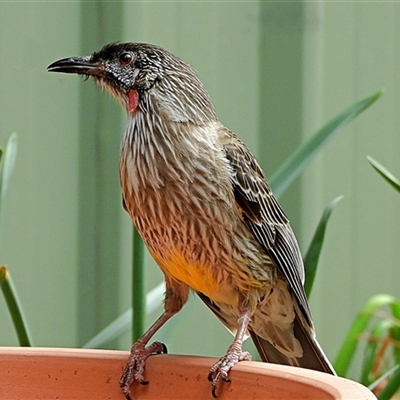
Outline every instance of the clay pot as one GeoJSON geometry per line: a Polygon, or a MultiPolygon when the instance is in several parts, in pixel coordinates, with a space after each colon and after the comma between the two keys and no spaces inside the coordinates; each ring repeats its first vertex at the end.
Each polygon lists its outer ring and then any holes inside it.
{"type": "MultiPolygon", "coordinates": [[[[55,399],[63,400],[84,399],[115,399],[124,400],[118,383],[121,372],[129,353],[120,351],[67,349],[0,347],[0,399],[40,400],[55,399]]],[[[231,383],[223,382],[217,393],[219,400],[252,399],[263,400],[292,399],[338,400],[342,399],[355,400],[377,399],[369,390],[356,382],[309,370],[255,362],[241,362],[231,370],[231,383]]],[[[207,380],[208,369],[216,360],[211,358],[169,355],[151,356],[147,361],[145,376],[150,382],[147,386],[132,384],[132,398],[136,400],[155,399],[212,400],[210,384],[207,380]]]]}

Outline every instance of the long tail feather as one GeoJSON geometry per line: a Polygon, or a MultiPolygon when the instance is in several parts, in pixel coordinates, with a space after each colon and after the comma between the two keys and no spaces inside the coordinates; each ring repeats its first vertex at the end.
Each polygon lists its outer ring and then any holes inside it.
{"type": "Polygon", "coordinates": [[[294,323],[294,334],[303,349],[303,357],[288,357],[280,352],[269,342],[251,331],[250,332],[252,339],[260,355],[261,359],[265,362],[294,366],[320,371],[335,375],[336,374],[331,364],[321,348],[314,335],[304,328],[304,326],[296,316],[294,323]]]}

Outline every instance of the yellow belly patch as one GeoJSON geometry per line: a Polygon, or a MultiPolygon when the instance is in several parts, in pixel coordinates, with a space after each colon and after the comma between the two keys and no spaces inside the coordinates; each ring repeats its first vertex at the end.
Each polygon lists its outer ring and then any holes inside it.
{"type": "Polygon", "coordinates": [[[170,252],[168,258],[162,258],[158,255],[152,254],[157,263],[166,274],[187,285],[192,289],[200,292],[204,294],[214,301],[219,301],[228,304],[237,304],[238,295],[232,284],[228,284],[227,280],[224,277],[222,272],[217,270],[218,266],[208,265],[204,265],[198,262],[188,262],[184,256],[175,250],[170,252]]]}

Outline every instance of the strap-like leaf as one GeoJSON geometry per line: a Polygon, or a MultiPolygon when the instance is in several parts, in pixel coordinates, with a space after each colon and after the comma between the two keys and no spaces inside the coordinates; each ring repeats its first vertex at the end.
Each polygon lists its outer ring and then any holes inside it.
{"type": "Polygon", "coordinates": [[[310,296],[316,273],[319,259],[323,244],[325,235],[326,227],[332,212],[335,207],[338,203],[344,196],[339,196],[334,199],[325,209],[312,239],[309,247],[306,253],[304,258],[305,276],[305,291],[308,298],[310,296]]]}
{"type": "Polygon", "coordinates": [[[17,135],[14,131],[10,136],[6,146],[5,152],[0,152],[0,156],[3,155],[3,162],[0,171],[0,212],[1,210],[1,206],[13,171],[15,163],[17,150],[17,135]]]}
{"type": "Polygon", "coordinates": [[[5,149],[2,169],[0,178],[0,182],[1,200],[4,198],[11,176],[14,168],[16,159],[17,151],[17,133],[13,132],[10,136],[5,149]]]}
{"type": "Polygon", "coordinates": [[[382,96],[383,91],[381,90],[372,95],[356,103],[334,118],[313,135],[311,138],[300,146],[273,175],[270,180],[271,186],[276,197],[280,197],[287,188],[302,171],[305,167],[318,152],[327,141],[345,125],[366,109],[382,96]]]}
{"type": "Polygon", "coordinates": [[[389,171],[381,164],[370,156],[367,156],[367,158],[370,163],[375,170],[393,187],[399,192],[400,192],[400,181],[389,171]]]}
{"type": "MultiPolygon", "coordinates": [[[[121,335],[130,330],[132,326],[133,316],[132,308],[131,308],[122,314],[96,335],[85,344],[82,346],[85,348],[100,348],[104,346],[121,335]]],[[[162,303],[163,294],[165,290],[165,284],[163,282],[147,293],[145,297],[146,311],[146,315],[153,313],[162,303]]]]}

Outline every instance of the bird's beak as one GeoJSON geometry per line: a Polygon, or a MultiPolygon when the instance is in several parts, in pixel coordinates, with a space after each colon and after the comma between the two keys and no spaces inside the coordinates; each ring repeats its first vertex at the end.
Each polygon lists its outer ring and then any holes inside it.
{"type": "Polygon", "coordinates": [[[100,76],[104,75],[105,70],[103,64],[98,62],[91,62],[89,57],[71,57],[56,61],[48,66],[47,69],[49,72],[53,72],[72,73],[86,75],[96,76],[100,76]]]}

